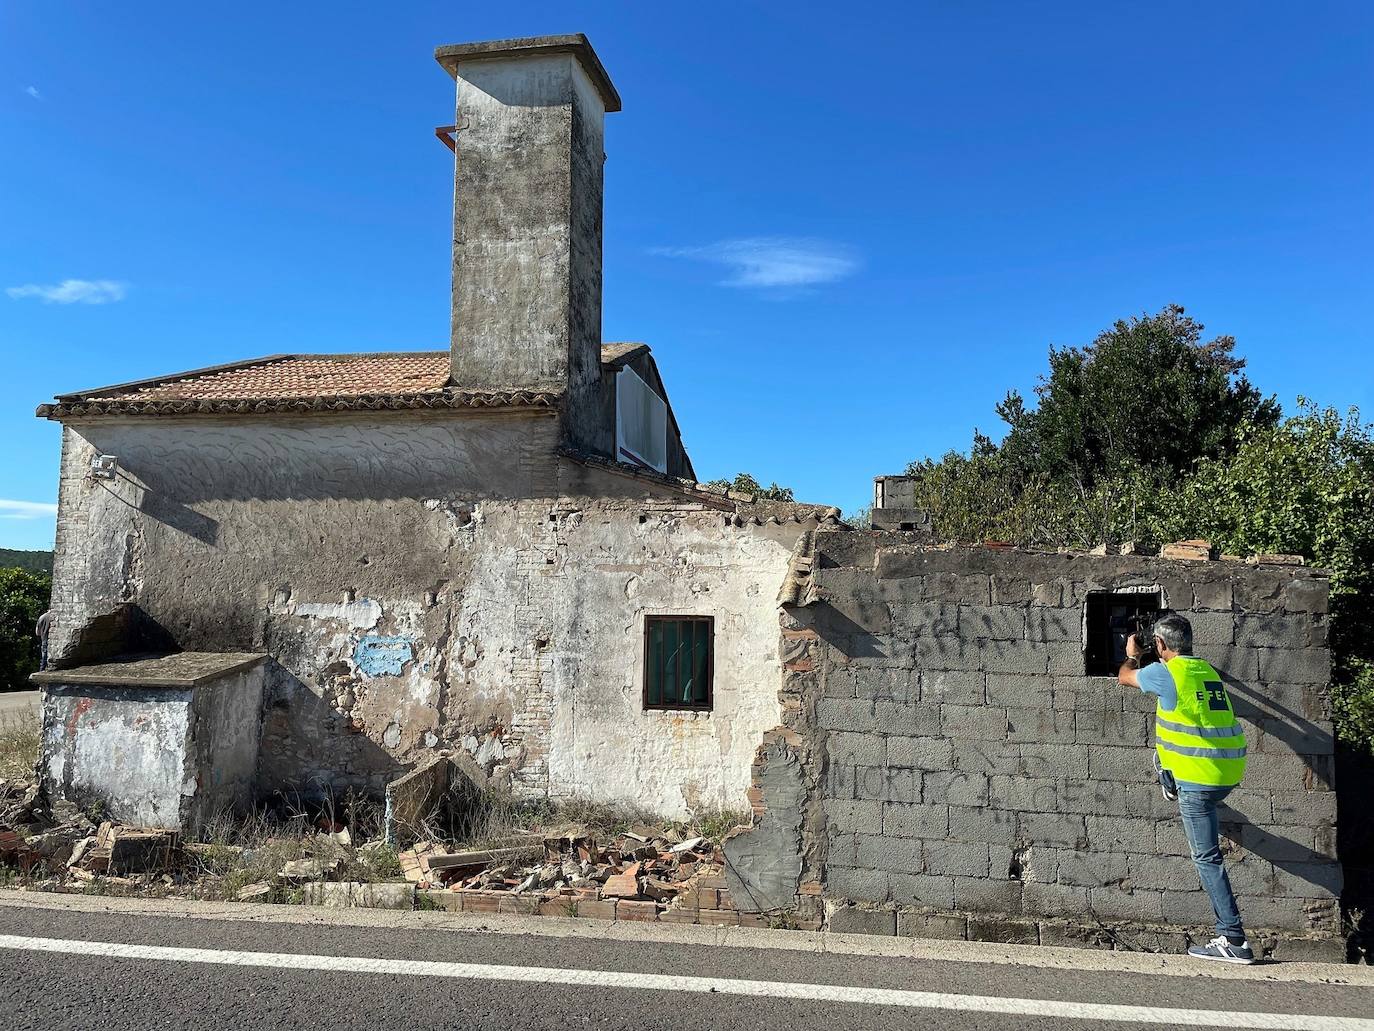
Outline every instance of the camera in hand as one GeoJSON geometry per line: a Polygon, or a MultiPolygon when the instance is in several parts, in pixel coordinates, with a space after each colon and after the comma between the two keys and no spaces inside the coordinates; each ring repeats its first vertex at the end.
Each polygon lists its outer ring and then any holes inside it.
{"type": "Polygon", "coordinates": [[[1138,665],[1142,667],[1158,661],[1159,656],[1155,648],[1152,630],[1154,622],[1161,613],[1140,612],[1138,613],[1124,613],[1112,619],[1111,627],[1116,663],[1124,663],[1127,657],[1126,643],[1128,638],[1134,637],[1136,643],[1138,665]]]}

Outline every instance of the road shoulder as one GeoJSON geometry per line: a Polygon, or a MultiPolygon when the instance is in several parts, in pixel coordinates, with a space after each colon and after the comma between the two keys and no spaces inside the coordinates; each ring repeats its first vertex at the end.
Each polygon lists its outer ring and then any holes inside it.
{"type": "Polygon", "coordinates": [[[910,959],[940,962],[995,964],[1078,971],[1112,972],[1299,983],[1316,983],[1374,987],[1374,967],[1317,963],[1269,963],[1248,967],[1207,964],[1177,956],[977,942],[941,941],[817,932],[517,916],[362,909],[334,910],[318,907],[160,899],[137,899],[10,890],[0,890],[0,909],[50,910],[141,917],[224,920],[263,924],[387,928],[533,936],[611,942],[645,942],[910,959]]]}

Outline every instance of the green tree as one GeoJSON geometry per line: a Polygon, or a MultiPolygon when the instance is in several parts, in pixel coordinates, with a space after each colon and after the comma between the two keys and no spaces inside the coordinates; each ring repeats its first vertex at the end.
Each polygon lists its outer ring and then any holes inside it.
{"type": "Polygon", "coordinates": [[[1157,315],[1119,322],[1086,348],[1050,350],[1050,372],[1036,389],[1039,407],[1031,411],[1014,391],[997,409],[1009,428],[1001,444],[976,431],[970,452],[914,462],[907,469],[916,481],[917,506],[930,510],[936,531],[952,539],[1082,548],[1131,540],[1151,546],[1186,538],[1206,538],[1231,554],[1296,553],[1333,574],[1329,634],[1333,660],[1332,698],[1337,735],[1345,742],[1374,751],[1374,437],[1355,409],[1344,416],[1299,398],[1300,412],[1282,422],[1276,401],[1264,398],[1247,382],[1229,336],[1202,343],[1202,327],[1172,306],[1157,315]]]}
{"type": "Polygon", "coordinates": [[[53,563],[53,553],[49,551],[35,551],[15,550],[0,548],[0,568],[19,568],[30,572],[51,574],[53,563]]]}
{"type": "Polygon", "coordinates": [[[736,492],[755,495],[758,499],[791,502],[795,501],[793,489],[779,486],[775,481],[765,488],[761,485],[757,479],[748,473],[740,472],[732,480],[720,479],[707,482],[706,486],[718,489],[728,489],[736,492]]]}
{"type": "Polygon", "coordinates": [[[1086,347],[1050,348],[1048,373],[1035,388],[1038,404],[1032,410],[1014,389],[996,409],[1009,431],[998,452],[1012,467],[1027,476],[1044,475],[1089,494],[1097,483],[1140,470],[1153,474],[1175,474],[1189,470],[1197,461],[1234,453],[1241,425],[1272,426],[1281,414],[1274,398],[1263,398],[1242,373],[1246,362],[1234,355],[1235,339],[1226,335],[1203,341],[1203,326],[1185,314],[1184,308],[1172,304],[1156,314],[1118,321],[1086,347]]]}
{"type": "Polygon", "coordinates": [[[37,619],[48,607],[51,590],[51,578],[44,574],[36,574],[13,568],[0,568],[0,690],[27,689],[28,676],[38,669],[39,647],[33,630],[37,619]]]}
{"type": "Polygon", "coordinates": [[[910,463],[907,473],[915,477],[918,506],[928,509],[939,532],[960,540],[993,540],[1032,545],[1092,546],[1107,541],[1136,540],[1155,544],[1161,499],[1170,484],[1204,460],[1226,458],[1240,446],[1242,426],[1258,430],[1274,426],[1281,412],[1275,399],[1262,397],[1243,375],[1244,360],[1234,355],[1235,339],[1223,335],[1204,342],[1203,327],[1176,305],[1155,314],[1119,321],[1086,346],[1049,349],[1049,373],[1040,377],[1033,410],[1014,389],[996,408],[1008,431],[1000,444],[976,430],[970,452],[910,463]]]}

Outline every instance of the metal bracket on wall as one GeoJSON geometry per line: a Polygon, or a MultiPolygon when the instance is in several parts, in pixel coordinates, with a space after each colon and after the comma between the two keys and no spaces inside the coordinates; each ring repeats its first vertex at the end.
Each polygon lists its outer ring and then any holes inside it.
{"type": "Polygon", "coordinates": [[[454,137],[456,133],[467,127],[467,126],[460,127],[456,125],[449,125],[436,127],[434,131],[437,138],[449,149],[456,154],[456,143],[454,137]]]}

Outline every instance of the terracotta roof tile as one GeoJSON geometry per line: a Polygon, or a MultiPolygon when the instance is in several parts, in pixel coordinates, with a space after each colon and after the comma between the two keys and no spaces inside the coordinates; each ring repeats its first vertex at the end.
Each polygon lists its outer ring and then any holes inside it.
{"type": "MultiPolygon", "coordinates": [[[[68,415],[129,414],[185,414],[189,413],[300,410],[339,410],[347,408],[482,407],[506,405],[547,407],[556,401],[557,391],[464,391],[449,384],[450,354],[448,350],[413,352],[383,352],[348,354],[286,354],[59,396],[57,404],[40,406],[38,414],[52,418],[68,415]]],[[[607,344],[602,347],[602,363],[615,366],[649,349],[641,344],[607,344]]]]}
{"type": "Polygon", "coordinates": [[[441,393],[449,378],[449,351],[427,352],[344,355],[290,355],[253,362],[217,371],[172,378],[114,393],[99,395],[105,401],[199,400],[281,400],[326,397],[355,397],[380,394],[441,393]]]}

